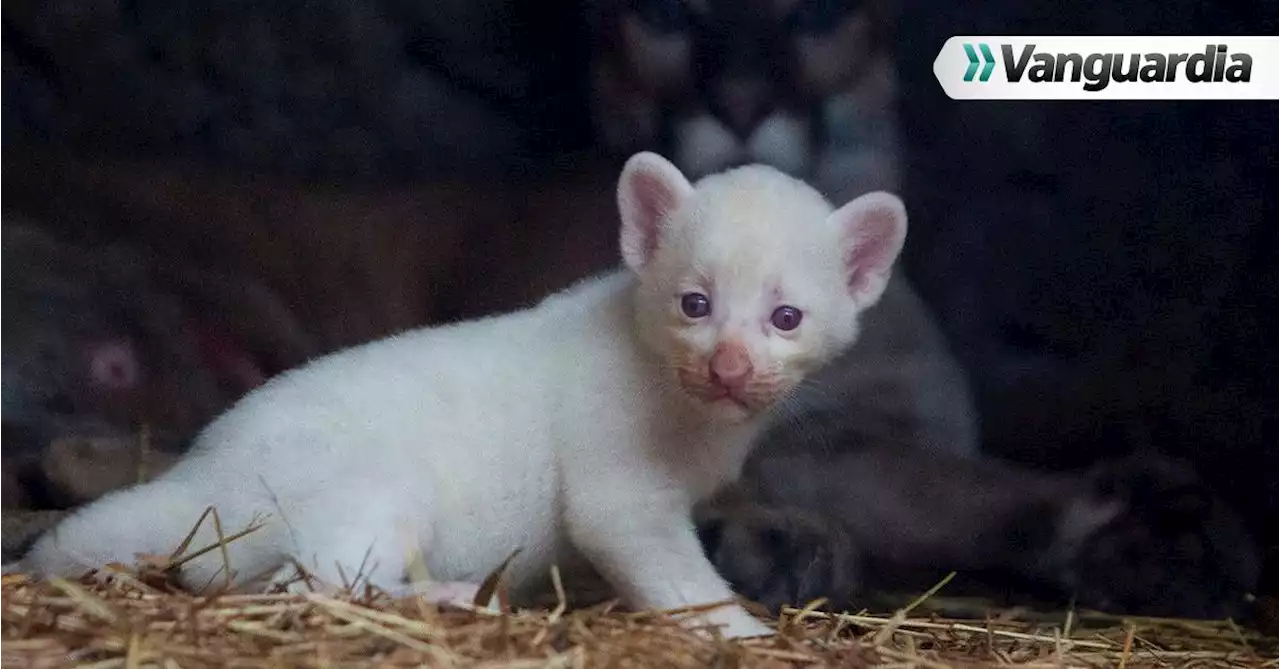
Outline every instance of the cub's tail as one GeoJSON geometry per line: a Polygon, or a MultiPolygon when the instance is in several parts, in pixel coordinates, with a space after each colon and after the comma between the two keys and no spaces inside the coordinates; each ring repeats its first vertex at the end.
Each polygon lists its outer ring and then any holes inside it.
{"type": "Polygon", "coordinates": [[[223,538],[230,538],[254,526],[254,531],[226,543],[228,561],[223,559],[223,550],[212,550],[183,564],[180,572],[183,585],[197,590],[212,584],[223,583],[229,566],[233,585],[241,586],[257,580],[283,562],[276,529],[269,519],[249,516],[238,509],[215,507],[220,523],[215,523],[211,510],[211,498],[187,482],[162,479],[109,494],[73,513],[38,539],[18,564],[22,570],[36,575],[74,578],[112,563],[133,566],[146,557],[169,558],[190,537],[182,554],[190,554],[218,543],[219,524],[223,538]]]}

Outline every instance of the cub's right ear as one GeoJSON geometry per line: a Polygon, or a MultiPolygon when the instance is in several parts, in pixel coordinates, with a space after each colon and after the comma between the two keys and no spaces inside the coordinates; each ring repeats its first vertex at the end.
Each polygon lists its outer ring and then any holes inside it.
{"type": "Polygon", "coordinates": [[[623,260],[632,271],[639,272],[651,261],[671,214],[692,195],[693,187],[681,172],[671,163],[657,154],[644,151],[631,157],[624,166],[618,183],[617,198],[621,221],[620,244],[623,260]]]}

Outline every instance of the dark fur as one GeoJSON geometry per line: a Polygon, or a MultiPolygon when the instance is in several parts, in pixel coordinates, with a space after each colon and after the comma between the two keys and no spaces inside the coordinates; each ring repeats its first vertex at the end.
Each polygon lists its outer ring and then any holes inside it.
{"type": "Polygon", "coordinates": [[[890,0],[848,2],[841,0],[594,0],[586,4],[591,40],[590,98],[597,135],[605,146],[622,154],[641,149],[657,150],[681,163],[681,168],[697,176],[742,161],[768,162],[799,175],[816,177],[831,195],[890,183],[897,172],[885,148],[893,143],[891,41],[897,3],[890,0]],[[676,125],[694,118],[708,118],[745,143],[768,117],[789,119],[802,128],[787,139],[805,159],[794,165],[772,153],[719,160],[701,154],[677,134],[676,125]],[[830,105],[841,95],[855,102],[852,115],[830,105]],[[826,155],[834,147],[841,156],[826,155]]]}
{"type": "Polygon", "coordinates": [[[5,319],[3,355],[5,507],[66,507],[82,503],[167,465],[192,434],[231,402],[275,372],[302,362],[316,350],[280,299],[254,281],[192,266],[165,263],[130,246],[93,247],[64,243],[27,220],[7,214],[3,229],[5,319]],[[149,432],[149,454],[140,452],[140,429],[149,432]]]}
{"type": "Polygon", "coordinates": [[[923,589],[952,569],[984,576],[1003,574],[1006,583],[1021,583],[1038,596],[1047,593],[1063,604],[1074,594],[1077,606],[1119,613],[1203,617],[1239,614],[1259,575],[1254,544],[1235,517],[1188,470],[1159,456],[1145,455],[1108,463],[1081,474],[1048,475],[991,460],[961,458],[911,449],[870,447],[824,460],[821,468],[806,454],[757,459],[747,485],[697,510],[709,554],[735,586],[776,610],[780,603],[801,605],[818,596],[829,597],[834,608],[856,608],[865,589],[850,588],[855,582],[876,588],[923,589]]]}
{"type": "Polygon", "coordinates": [[[853,601],[860,572],[857,562],[859,556],[847,532],[837,523],[831,522],[824,514],[795,507],[779,507],[753,503],[748,498],[730,499],[738,490],[733,489],[698,510],[698,533],[705,550],[724,578],[731,583],[739,594],[775,612],[787,604],[801,606],[819,598],[842,604],[853,601]]]}
{"type": "Polygon", "coordinates": [[[189,161],[139,161],[69,154],[43,146],[22,146],[5,153],[5,209],[33,217],[64,238],[90,243],[124,241],[158,257],[218,264],[239,276],[252,277],[280,296],[324,352],[418,326],[524,306],[588,274],[617,264],[614,191],[618,164],[592,156],[576,156],[534,178],[520,181],[486,178],[432,179],[386,187],[324,185],[212,169],[189,161]]]}
{"type": "Polygon", "coordinates": [[[1258,550],[1240,518],[1196,476],[1188,465],[1155,456],[1136,456],[1095,468],[1088,478],[1096,494],[1123,501],[1125,513],[1091,536],[1071,560],[1067,580],[1080,600],[1102,609],[1140,614],[1212,618],[1240,616],[1246,593],[1253,593],[1261,574],[1258,550]]]}

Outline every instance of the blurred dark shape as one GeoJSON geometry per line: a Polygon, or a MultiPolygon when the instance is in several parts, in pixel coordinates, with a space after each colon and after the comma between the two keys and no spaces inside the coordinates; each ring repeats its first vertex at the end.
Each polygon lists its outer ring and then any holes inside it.
{"type": "Polygon", "coordinates": [[[1138,454],[1092,467],[1088,479],[1095,494],[1104,499],[1119,499],[1126,510],[1085,541],[1069,568],[1077,600],[1111,612],[1148,615],[1249,619],[1252,613],[1248,596],[1256,593],[1262,566],[1258,549],[1237,513],[1207,486],[1185,462],[1166,459],[1154,454],[1138,454]]]}
{"type": "Polygon", "coordinates": [[[834,610],[857,610],[875,591],[921,592],[952,569],[965,573],[948,594],[968,591],[1024,603],[1032,600],[1062,608],[1073,600],[1078,607],[1120,614],[1216,618],[1245,614],[1260,573],[1256,547],[1236,516],[1185,466],[1153,453],[1106,461],[1083,473],[1054,474],[1004,463],[992,458],[976,459],[894,445],[871,444],[833,457],[800,451],[756,460],[741,485],[698,509],[699,532],[712,561],[739,591],[777,612],[782,605],[801,606],[823,595],[834,610]]]}
{"type": "MultiPolygon", "coordinates": [[[[16,512],[7,508],[0,520],[2,543],[0,543],[0,552],[6,562],[20,557],[41,534],[54,526],[65,516],[67,512],[58,510],[51,510],[16,512]]],[[[11,485],[10,480],[6,478],[5,486],[11,485]]]]}
{"type": "Polygon", "coordinates": [[[861,555],[850,534],[834,515],[821,512],[813,513],[799,507],[759,503],[752,494],[731,488],[721,493],[714,503],[703,504],[694,511],[700,543],[713,565],[739,595],[763,606],[774,616],[785,606],[802,607],[819,598],[826,598],[831,610],[850,610],[858,607],[854,603],[864,591],[861,555]]]}
{"type": "Polygon", "coordinates": [[[297,365],[316,349],[280,299],[253,280],[187,264],[167,264],[124,245],[92,247],[63,243],[20,217],[6,214],[3,227],[4,301],[8,306],[3,324],[4,469],[19,485],[5,488],[6,504],[65,507],[84,502],[125,481],[137,470],[138,430],[146,428],[158,453],[175,453],[185,440],[238,397],[281,370],[297,365]],[[103,464],[95,473],[77,465],[83,460],[103,464]]]}
{"type": "Polygon", "coordinates": [[[813,181],[836,201],[876,188],[894,188],[897,176],[891,38],[897,1],[798,0],[791,2],[713,0],[691,4],[682,0],[589,0],[583,4],[591,37],[590,105],[599,142],[618,153],[648,149],[662,152],[693,177],[745,162],[764,162],[813,181]]]}
{"type": "Polygon", "coordinates": [[[99,243],[125,239],[162,258],[183,258],[185,262],[217,261],[263,282],[283,298],[325,352],[410,328],[523,306],[579,278],[616,264],[613,184],[616,178],[614,162],[584,155],[528,179],[472,178],[433,179],[391,188],[329,186],[208,169],[190,161],[143,161],[77,156],[34,144],[5,154],[5,207],[27,213],[65,237],[99,243]]]}

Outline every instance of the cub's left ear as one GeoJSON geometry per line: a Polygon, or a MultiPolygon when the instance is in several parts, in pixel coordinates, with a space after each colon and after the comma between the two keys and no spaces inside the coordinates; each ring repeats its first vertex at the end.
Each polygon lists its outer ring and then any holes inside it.
{"type": "Polygon", "coordinates": [[[903,246],[907,229],[907,216],[904,205],[900,198],[890,193],[879,191],[865,194],[849,202],[831,214],[829,222],[841,231],[848,289],[858,307],[864,309],[874,305],[880,298],[891,274],[892,267],[903,246]]]}

